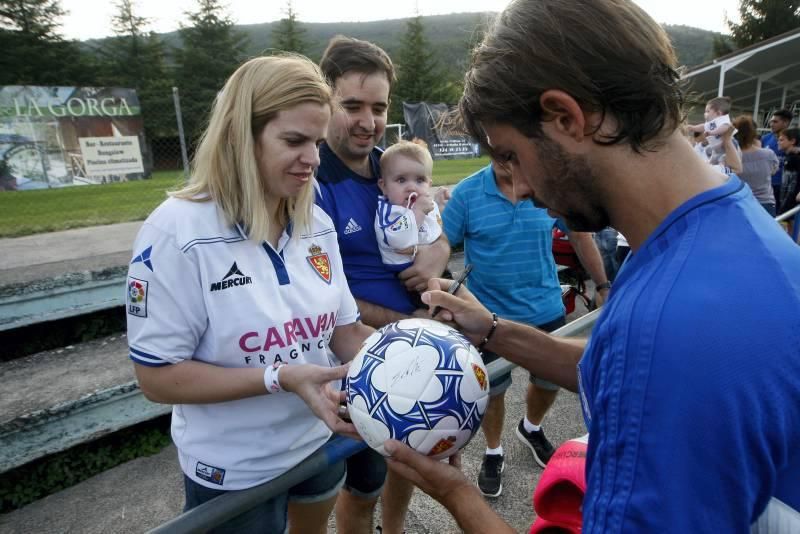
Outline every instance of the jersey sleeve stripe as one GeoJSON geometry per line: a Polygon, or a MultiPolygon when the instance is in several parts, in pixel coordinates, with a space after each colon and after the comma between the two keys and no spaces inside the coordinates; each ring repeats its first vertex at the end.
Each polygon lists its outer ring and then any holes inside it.
{"type": "Polygon", "coordinates": [[[169,365],[170,363],[162,358],[136,349],[132,347],[129,347],[130,352],[129,357],[135,362],[146,366],[155,367],[169,365]]]}

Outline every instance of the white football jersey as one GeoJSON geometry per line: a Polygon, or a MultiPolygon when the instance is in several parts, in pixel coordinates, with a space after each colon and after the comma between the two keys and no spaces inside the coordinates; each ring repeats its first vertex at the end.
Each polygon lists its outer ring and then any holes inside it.
{"type": "Polygon", "coordinates": [[[441,218],[437,205],[433,203],[433,210],[427,214],[422,224],[418,226],[413,212],[410,208],[391,204],[385,196],[379,195],[374,225],[377,240],[383,263],[387,265],[403,266],[413,262],[417,246],[431,244],[442,234],[441,218]],[[411,249],[414,251],[407,253],[398,252],[405,249],[411,249]]]}
{"type": "MultiPolygon", "coordinates": [[[[278,361],[331,366],[326,350],[335,326],[350,324],[358,319],[358,311],[344,276],[334,227],[329,217],[315,205],[311,231],[291,240],[291,226],[281,237],[277,248],[248,239],[241,227],[229,225],[214,202],[195,202],[171,198],[159,206],[146,220],[136,240],[128,280],[127,304],[130,356],[136,363],[148,366],[165,366],[191,359],[222,367],[265,367],[278,361]]],[[[174,405],[172,421],[172,434],[183,471],[194,481],[211,488],[231,490],[248,488],[279,476],[322,446],[332,433],[295,394],[279,393],[220,403],[174,405]]]]}

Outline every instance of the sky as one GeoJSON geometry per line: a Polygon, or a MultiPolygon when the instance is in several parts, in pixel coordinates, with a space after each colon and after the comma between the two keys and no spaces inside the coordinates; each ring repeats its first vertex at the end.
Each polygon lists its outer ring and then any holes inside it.
{"type": "MultiPolygon", "coordinates": [[[[508,4],[508,0],[396,0],[392,1],[342,0],[293,0],[294,9],[301,22],[339,22],[368,21],[403,18],[414,16],[417,5],[421,15],[433,15],[464,12],[500,11],[508,4]]],[[[634,0],[658,22],[672,24],[681,24],[726,33],[725,14],[736,21],[738,0],[634,0]]],[[[116,11],[113,0],[61,0],[62,7],[70,13],[63,18],[62,33],[67,38],[81,40],[111,36],[110,19],[116,11]]],[[[134,0],[135,12],[151,20],[150,29],[159,33],[177,30],[180,24],[186,22],[185,11],[195,11],[197,3],[193,0],[134,0]]],[[[252,24],[275,21],[284,17],[285,1],[281,0],[256,1],[252,0],[226,0],[229,14],[237,24],[252,24]]]]}

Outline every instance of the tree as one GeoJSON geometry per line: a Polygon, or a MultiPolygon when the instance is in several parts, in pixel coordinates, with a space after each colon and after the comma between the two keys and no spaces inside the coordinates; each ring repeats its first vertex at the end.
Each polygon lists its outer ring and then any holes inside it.
{"type": "Polygon", "coordinates": [[[401,47],[398,55],[397,76],[397,82],[395,86],[390,113],[390,122],[403,122],[402,102],[420,102],[424,101],[433,102],[439,102],[450,96],[449,84],[442,83],[443,77],[439,69],[432,49],[425,35],[425,30],[422,17],[418,15],[407,22],[406,31],[401,40],[401,47]]]}
{"type": "Polygon", "coordinates": [[[740,23],[734,23],[729,18],[726,22],[731,32],[733,42],[737,48],[745,47],[786,32],[800,27],[800,0],[740,0],[739,7],[740,23]]]}
{"type": "Polygon", "coordinates": [[[119,0],[114,4],[118,11],[112,18],[111,25],[116,36],[105,41],[102,47],[104,72],[101,79],[103,84],[117,86],[135,88],[141,105],[145,128],[149,138],[175,135],[175,116],[169,112],[173,109],[171,92],[172,80],[165,63],[165,52],[163,43],[155,33],[147,31],[149,20],[136,14],[135,0],[119,0]]]}
{"type": "Polygon", "coordinates": [[[277,26],[273,31],[271,36],[272,48],[283,51],[308,55],[309,44],[305,38],[306,30],[301,27],[301,23],[297,18],[297,13],[294,11],[292,2],[288,1],[284,10],[286,17],[280,20],[277,26]]]}
{"type": "Polygon", "coordinates": [[[237,67],[244,55],[245,37],[234,29],[234,22],[224,13],[224,8],[220,0],[198,0],[198,11],[187,13],[192,26],[182,27],[179,32],[184,47],[175,50],[177,68],[176,79],[180,92],[183,121],[187,137],[190,141],[196,139],[202,132],[202,126],[206,121],[214,98],[228,77],[237,67]]]}
{"type": "Polygon", "coordinates": [[[730,36],[721,34],[713,36],[712,47],[712,57],[717,58],[728,54],[734,51],[734,44],[730,36]]]}
{"type": "Polygon", "coordinates": [[[60,20],[66,13],[61,7],[59,0],[0,0],[0,85],[74,85],[83,83],[94,78],[95,73],[89,60],[75,42],[64,40],[59,32],[60,20]]]}

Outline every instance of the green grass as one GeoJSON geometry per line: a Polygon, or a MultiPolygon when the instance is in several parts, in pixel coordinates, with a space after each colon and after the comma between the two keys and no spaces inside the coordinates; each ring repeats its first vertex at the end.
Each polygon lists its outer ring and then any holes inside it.
{"type": "MultiPolygon", "coordinates": [[[[145,219],[150,212],[166,198],[165,191],[176,188],[182,181],[182,171],[161,171],[154,174],[151,179],[100,185],[78,186],[44,190],[0,192],[0,237],[17,237],[32,234],[145,219]]],[[[442,160],[434,162],[433,185],[454,184],[488,164],[489,158],[458,160],[442,160]]]]}
{"type": "Polygon", "coordinates": [[[174,188],[182,182],[182,171],[163,171],[154,173],[151,179],[99,185],[91,185],[27,191],[12,191],[0,192],[0,237],[13,237],[90,226],[103,225],[144,219],[161,202],[166,198],[166,191],[174,188]]]}
{"type": "Polygon", "coordinates": [[[456,184],[462,179],[470,175],[489,164],[490,160],[488,156],[472,159],[446,160],[434,161],[433,178],[434,185],[445,185],[456,184]]]}

